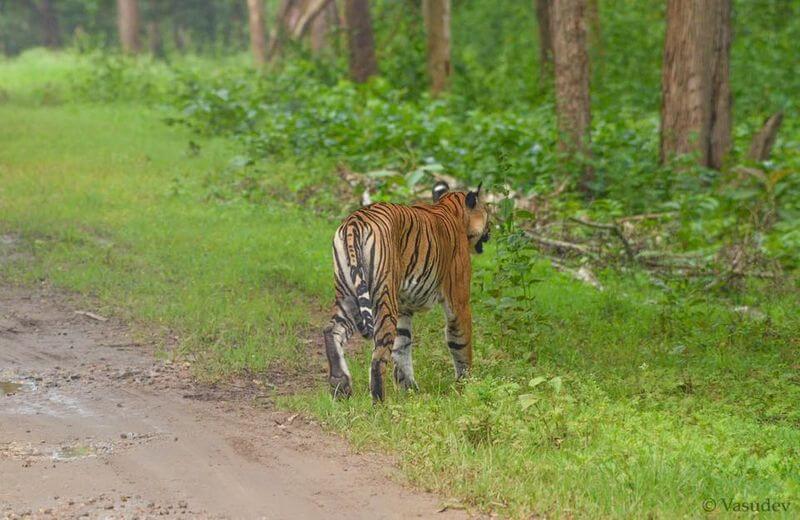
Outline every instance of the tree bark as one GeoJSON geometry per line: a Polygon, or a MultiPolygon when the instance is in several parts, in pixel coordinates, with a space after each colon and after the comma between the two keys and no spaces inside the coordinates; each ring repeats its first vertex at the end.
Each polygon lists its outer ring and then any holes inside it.
{"type": "Polygon", "coordinates": [[[118,27],[120,39],[123,51],[127,54],[134,54],[139,52],[141,47],[139,34],[140,30],[140,22],[138,4],[137,0],[117,0],[118,16],[118,27]]]}
{"type": "Polygon", "coordinates": [[[450,29],[451,9],[451,0],[423,0],[423,7],[424,21],[427,37],[427,66],[431,84],[431,91],[435,96],[448,88],[451,71],[451,33],[450,29]]]}
{"type": "Polygon", "coordinates": [[[715,14],[715,37],[713,55],[714,67],[713,71],[711,99],[712,107],[710,127],[709,160],[709,166],[718,170],[722,167],[724,160],[731,148],[732,116],[732,98],[729,79],[730,63],[730,50],[732,37],[731,16],[732,0],[717,0],[715,14]]]}
{"type": "Polygon", "coordinates": [[[292,36],[296,39],[302,38],[312,27],[315,21],[321,17],[322,13],[332,5],[332,0],[315,0],[303,6],[299,18],[291,29],[292,36]]]}
{"type": "Polygon", "coordinates": [[[317,56],[328,46],[331,30],[335,29],[338,17],[337,16],[335,1],[330,1],[320,14],[316,16],[311,24],[310,33],[310,39],[312,52],[317,56]]]}
{"type": "Polygon", "coordinates": [[[553,63],[553,54],[552,15],[552,0],[535,0],[535,6],[538,25],[539,45],[539,58],[540,78],[549,78],[552,71],[553,63]]]}
{"type": "Polygon", "coordinates": [[[275,17],[274,26],[270,33],[267,54],[267,58],[270,62],[277,57],[282,51],[285,42],[292,34],[293,28],[302,15],[302,7],[303,0],[282,0],[275,17]]]}
{"type": "Polygon", "coordinates": [[[331,29],[335,30],[338,23],[338,15],[335,1],[330,0],[320,14],[316,16],[311,24],[310,33],[311,48],[313,53],[317,55],[329,45],[329,40],[331,33],[331,29]]]}
{"type": "Polygon", "coordinates": [[[662,162],[681,154],[696,154],[699,165],[719,169],[730,148],[731,118],[731,95],[729,83],[729,56],[731,37],[730,17],[731,11],[731,0],[667,0],[667,25],[662,76],[661,143],[660,153],[662,162]]]}
{"type": "MultiPolygon", "coordinates": [[[[586,0],[554,0],[552,7],[556,106],[561,151],[571,155],[580,155],[584,159],[590,156],[590,77],[589,60],[586,45],[586,28],[585,24],[586,0]]],[[[593,171],[586,163],[581,168],[580,188],[587,193],[591,191],[590,185],[593,180],[593,171]]]]}
{"type": "Polygon", "coordinates": [[[59,28],[58,19],[51,0],[40,0],[36,6],[41,21],[42,39],[44,45],[48,47],[53,48],[60,46],[61,42],[60,30],[59,28]]]}
{"type": "Polygon", "coordinates": [[[264,11],[263,0],[247,0],[249,21],[250,42],[251,50],[256,66],[261,67],[267,62],[267,55],[264,22],[264,11]]]}
{"type": "Polygon", "coordinates": [[[377,61],[375,56],[374,37],[368,0],[344,0],[345,18],[348,37],[350,75],[353,81],[360,83],[366,82],[369,77],[377,73],[377,61]]]}
{"type": "Polygon", "coordinates": [[[270,35],[267,53],[268,60],[272,60],[281,53],[287,39],[300,40],[310,33],[312,53],[318,54],[326,45],[330,27],[337,25],[338,18],[335,0],[283,0],[276,16],[274,27],[270,35]]]}

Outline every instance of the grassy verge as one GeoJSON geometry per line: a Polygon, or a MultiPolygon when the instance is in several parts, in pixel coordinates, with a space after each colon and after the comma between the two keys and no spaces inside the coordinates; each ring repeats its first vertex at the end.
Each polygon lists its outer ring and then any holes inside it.
{"type": "MultiPolygon", "coordinates": [[[[509,516],[651,517],[703,516],[702,500],[715,499],[725,514],[721,500],[790,501],[788,518],[800,511],[800,375],[798,299],[796,288],[755,288],[740,295],[660,291],[633,275],[622,278],[607,274],[603,293],[559,275],[524,251],[511,259],[533,265],[521,281],[506,280],[508,260],[495,246],[476,265],[477,366],[470,382],[454,386],[442,336],[439,310],[417,319],[415,360],[422,393],[414,395],[389,394],[387,405],[373,408],[366,392],[368,347],[351,358],[357,395],[348,402],[332,402],[323,387],[287,399],[285,405],[312,412],[359,447],[399,452],[403,471],[418,485],[509,516]]],[[[223,175],[235,152],[224,141],[204,140],[187,149],[188,135],[162,125],[157,114],[137,106],[91,106],[74,104],[38,108],[11,103],[0,107],[0,231],[22,237],[23,260],[1,265],[2,275],[23,281],[47,279],[60,286],[95,295],[110,308],[180,331],[186,351],[197,356],[209,376],[245,368],[261,370],[276,361],[304,366],[305,340],[324,323],[318,317],[331,295],[329,241],[335,222],[308,209],[265,199],[259,204],[218,198],[208,180],[223,175]]],[[[294,164],[267,164],[275,180],[298,176],[294,164]]]]}
{"type": "MultiPolygon", "coordinates": [[[[242,203],[216,204],[204,183],[207,176],[224,170],[233,153],[222,141],[205,141],[199,152],[188,149],[186,136],[164,126],[154,112],[136,106],[96,107],[73,105],[35,109],[9,105],[0,107],[4,124],[0,130],[0,230],[21,236],[33,262],[5,265],[6,273],[26,281],[45,278],[70,289],[94,294],[111,306],[130,310],[139,318],[178,329],[188,351],[204,359],[206,370],[213,372],[246,368],[263,369],[272,358],[297,363],[304,346],[310,311],[318,312],[318,297],[328,291],[328,254],[319,244],[328,242],[333,225],[302,210],[280,204],[259,206],[242,203]]],[[[276,175],[292,166],[276,165],[276,175]]]]}

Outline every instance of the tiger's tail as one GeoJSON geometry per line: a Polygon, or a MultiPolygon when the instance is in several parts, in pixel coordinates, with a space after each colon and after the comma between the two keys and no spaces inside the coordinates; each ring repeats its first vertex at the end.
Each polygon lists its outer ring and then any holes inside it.
{"type": "Polygon", "coordinates": [[[366,338],[372,338],[374,331],[373,306],[366,277],[362,247],[359,231],[355,225],[351,225],[346,228],[345,235],[345,242],[347,250],[347,257],[350,274],[351,282],[356,294],[358,312],[355,321],[359,332],[366,338]]]}

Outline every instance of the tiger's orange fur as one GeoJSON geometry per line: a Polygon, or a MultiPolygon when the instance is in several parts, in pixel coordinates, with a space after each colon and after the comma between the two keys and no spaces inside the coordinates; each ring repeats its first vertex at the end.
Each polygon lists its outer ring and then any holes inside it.
{"type": "Polygon", "coordinates": [[[337,230],[333,242],[336,298],[333,317],[323,333],[330,370],[330,383],[335,396],[349,396],[352,391],[352,380],[344,356],[344,345],[356,330],[374,341],[370,375],[370,389],[374,400],[383,400],[383,377],[390,358],[394,361],[394,380],[402,389],[416,388],[411,359],[411,316],[441,301],[447,318],[446,340],[452,356],[457,379],[463,377],[472,364],[472,324],[470,304],[471,252],[481,252],[483,243],[488,239],[488,214],[479,199],[479,191],[444,193],[440,184],[434,190],[435,203],[407,205],[375,203],[349,215],[337,230]]]}

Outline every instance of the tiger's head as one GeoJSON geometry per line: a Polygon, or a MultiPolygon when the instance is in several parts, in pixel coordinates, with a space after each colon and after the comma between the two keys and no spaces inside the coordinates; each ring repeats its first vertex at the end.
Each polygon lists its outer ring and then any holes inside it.
{"type": "MultiPolygon", "coordinates": [[[[471,250],[478,254],[483,253],[483,244],[489,241],[490,237],[490,232],[489,215],[487,210],[480,197],[482,182],[475,191],[468,191],[464,199],[467,234],[471,250]]],[[[440,180],[435,183],[433,187],[432,194],[433,201],[436,202],[445,194],[449,192],[449,185],[445,182],[440,180]]]]}

